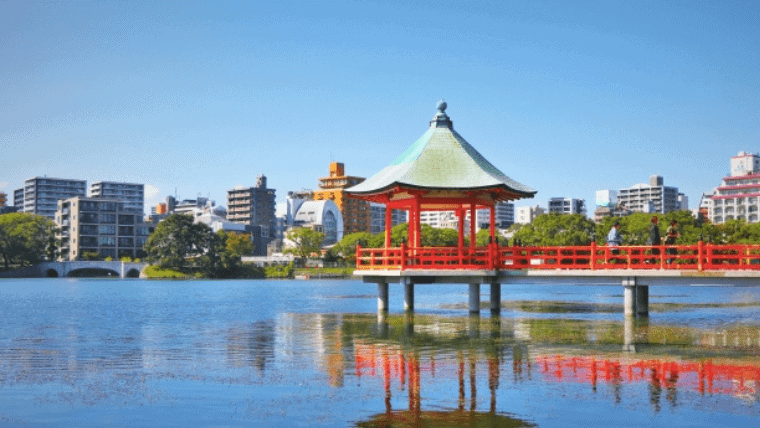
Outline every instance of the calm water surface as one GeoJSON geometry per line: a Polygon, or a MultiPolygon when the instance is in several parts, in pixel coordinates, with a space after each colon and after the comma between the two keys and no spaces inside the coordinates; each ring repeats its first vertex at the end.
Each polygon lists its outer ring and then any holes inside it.
{"type": "MultiPolygon", "coordinates": [[[[760,414],[760,305],[743,307],[688,308],[652,313],[648,321],[625,320],[621,311],[603,312],[588,308],[560,313],[507,309],[497,318],[484,311],[481,317],[466,317],[467,285],[417,285],[414,317],[402,315],[402,288],[391,284],[390,316],[377,318],[375,286],[355,281],[169,281],[77,279],[0,280],[0,426],[98,427],[103,426],[336,426],[534,426],[547,427],[584,426],[757,426],[760,414]]],[[[502,299],[622,304],[622,287],[504,285],[502,299]]],[[[651,303],[729,303],[760,302],[760,288],[651,287],[651,303]]],[[[489,287],[482,287],[485,302],[489,287]]]]}

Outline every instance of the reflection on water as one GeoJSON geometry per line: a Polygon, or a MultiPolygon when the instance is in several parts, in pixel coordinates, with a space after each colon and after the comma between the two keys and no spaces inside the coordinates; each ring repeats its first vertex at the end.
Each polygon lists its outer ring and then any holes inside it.
{"type": "Polygon", "coordinates": [[[609,424],[682,426],[687,425],[744,425],[760,414],[760,326],[745,321],[712,328],[620,317],[619,321],[548,317],[462,317],[425,314],[376,315],[373,300],[363,298],[364,284],[341,283],[320,291],[319,284],[279,283],[218,283],[210,282],[162,283],[134,282],[131,290],[97,282],[77,282],[71,290],[0,289],[0,328],[0,426],[153,426],[263,425],[268,426],[568,426],[603,417],[609,424]],[[364,309],[351,312],[344,309],[357,306],[364,309]]]}

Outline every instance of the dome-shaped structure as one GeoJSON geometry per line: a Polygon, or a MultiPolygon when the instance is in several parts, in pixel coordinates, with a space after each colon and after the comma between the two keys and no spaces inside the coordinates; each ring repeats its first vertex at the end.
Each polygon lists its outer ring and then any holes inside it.
{"type": "Polygon", "coordinates": [[[294,217],[294,225],[307,226],[316,226],[325,236],[322,246],[327,246],[335,244],[343,238],[343,220],[342,215],[337,205],[332,200],[321,200],[317,201],[304,201],[298,209],[294,217]]]}

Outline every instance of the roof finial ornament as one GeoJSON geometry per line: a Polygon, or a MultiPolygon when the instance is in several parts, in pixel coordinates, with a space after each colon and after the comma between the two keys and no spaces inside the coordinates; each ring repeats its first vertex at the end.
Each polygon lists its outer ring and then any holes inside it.
{"type": "Polygon", "coordinates": [[[445,112],[447,107],[447,103],[442,99],[437,103],[437,112],[431,121],[431,126],[440,128],[441,127],[445,127],[453,129],[453,124],[450,119],[445,112]]]}
{"type": "Polygon", "coordinates": [[[441,99],[437,104],[437,108],[439,113],[444,113],[447,107],[447,102],[446,104],[445,100],[441,99]]]}

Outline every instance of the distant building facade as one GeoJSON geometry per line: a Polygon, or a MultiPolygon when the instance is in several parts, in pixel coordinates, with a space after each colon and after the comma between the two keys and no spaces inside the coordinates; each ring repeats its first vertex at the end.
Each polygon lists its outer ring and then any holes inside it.
{"type": "Polygon", "coordinates": [[[682,208],[679,202],[679,195],[678,188],[674,187],[664,186],[663,176],[652,175],[648,185],[643,183],[638,184],[626,189],[620,189],[618,192],[617,202],[633,212],[648,213],[666,213],[678,210],[682,208]]]}
{"type": "Polygon", "coordinates": [[[115,199],[89,198],[77,196],[58,201],[56,214],[54,216],[56,224],[59,228],[58,237],[61,243],[60,259],[65,261],[80,259],[86,251],[96,253],[101,257],[111,257],[115,259],[123,257],[144,257],[143,247],[151,231],[151,226],[142,221],[143,213],[123,201],[115,199]]]}
{"type": "Polygon", "coordinates": [[[35,177],[25,180],[24,187],[14,191],[14,205],[18,207],[20,212],[38,214],[54,220],[58,207],[58,201],[77,196],[86,197],[86,180],[63,179],[44,177],[35,177]]]}
{"type": "Polygon", "coordinates": [[[548,213],[571,214],[579,214],[586,215],[585,199],[581,199],[571,198],[554,197],[549,199],[548,204],[548,213]]]}
{"type": "Polygon", "coordinates": [[[313,200],[332,200],[339,208],[343,216],[344,236],[356,232],[371,232],[371,227],[370,221],[371,215],[370,206],[368,202],[361,200],[347,197],[344,191],[347,188],[363,182],[366,178],[345,175],[345,168],[343,163],[335,162],[330,162],[329,177],[324,177],[319,179],[319,189],[314,191],[313,200]]]}
{"type": "Polygon", "coordinates": [[[703,198],[699,208],[707,208],[709,220],[717,225],[733,219],[744,220],[750,223],[757,223],[760,219],[759,215],[760,205],[760,155],[744,152],[740,152],[731,158],[731,168],[730,175],[723,178],[720,186],[715,189],[709,199],[703,198]]]}
{"type": "Polygon", "coordinates": [[[144,184],[129,183],[105,181],[97,181],[90,184],[90,189],[89,196],[94,198],[117,199],[124,202],[126,209],[135,210],[144,213],[144,184]]]}
{"type": "Polygon", "coordinates": [[[260,226],[262,237],[268,246],[270,241],[274,240],[276,231],[275,205],[275,189],[271,189],[267,187],[267,183],[266,176],[260,174],[257,178],[256,186],[247,188],[239,187],[228,191],[227,198],[227,220],[237,223],[260,226]]]}
{"type": "Polygon", "coordinates": [[[532,223],[535,218],[546,213],[546,210],[538,205],[534,206],[536,207],[531,206],[521,207],[516,207],[516,214],[515,223],[520,224],[528,224],[532,223]]]}
{"type": "MultiPolygon", "coordinates": [[[[385,228],[385,221],[386,207],[384,204],[370,203],[370,214],[371,218],[370,223],[370,232],[373,234],[384,232],[385,228]]],[[[407,221],[407,212],[404,210],[393,209],[391,213],[391,227],[408,222],[407,221]]]]}

